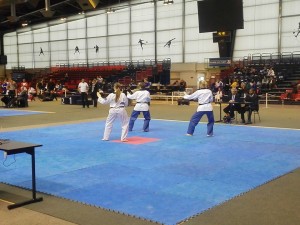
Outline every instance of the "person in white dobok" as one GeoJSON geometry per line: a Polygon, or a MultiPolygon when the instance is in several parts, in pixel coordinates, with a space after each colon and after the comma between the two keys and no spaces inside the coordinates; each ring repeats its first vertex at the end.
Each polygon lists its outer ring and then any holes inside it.
{"type": "Polygon", "coordinates": [[[203,115],[206,115],[208,119],[207,128],[207,137],[212,137],[213,135],[214,118],[213,109],[211,102],[213,102],[213,95],[211,90],[209,90],[206,81],[200,81],[199,84],[200,89],[189,95],[189,94],[184,95],[184,99],[192,100],[196,100],[198,101],[198,105],[197,110],[191,118],[190,121],[187,132],[186,136],[193,136],[196,127],[201,119],[203,115]]]}
{"type": "Polygon", "coordinates": [[[149,91],[145,89],[145,84],[144,82],[140,82],[138,86],[139,86],[140,90],[137,91],[132,94],[128,92],[127,93],[127,98],[136,100],[136,104],[130,118],[129,125],[129,131],[132,131],[135,121],[141,112],[143,113],[144,119],[143,130],[144,132],[148,132],[149,130],[149,125],[151,118],[149,108],[150,100],[151,100],[149,91]]]}
{"type": "Polygon", "coordinates": [[[114,86],[114,93],[109,94],[106,98],[103,98],[99,92],[97,92],[98,100],[99,103],[104,104],[109,104],[110,108],[108,116],[106,120],[105,128],[103,137],[102,141],[108,141],[113,127],[113,124],[116,119],[120,119],[121,121],[122,130],[121,135],[121,141],[123,142],[127,142],[128,126],[128,116],[126,111],[125,108],[128,104],[128,100],[126,96],[121,90],[121,86],[119,83],[115,83],[114,86]]]}

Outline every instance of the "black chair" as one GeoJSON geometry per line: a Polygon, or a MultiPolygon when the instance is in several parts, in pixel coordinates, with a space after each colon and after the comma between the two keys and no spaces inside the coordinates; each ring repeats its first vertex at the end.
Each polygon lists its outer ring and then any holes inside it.
{"type": "Polygon", "coordinates": [[[259,104],[257,104],[257,109],[256,109],[252,111],[253,116],[253,120],[254,124],[256,120],[256,114],[258,116],[259,120],[260,123],[261,121],[261,120],[259,112],[259,104]]]}

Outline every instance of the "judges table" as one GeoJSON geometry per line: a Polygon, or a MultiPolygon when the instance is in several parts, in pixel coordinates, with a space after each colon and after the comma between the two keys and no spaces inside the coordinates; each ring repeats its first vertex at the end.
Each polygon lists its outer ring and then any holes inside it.
{"type": "Polygon", "coordinates": [[[12,209],[23,206],[29,204],[42,201],[43,199],[42,197],[38,198],[36,196],[36,187],[35,166],[35,149],[36,147],[40,147],[43,145],[37,144],[33,144],[29,143],[12,141],[8,140],[0,140],[0,150],[5,152],[8,155],[12,155],[22,153],[26,153],[30,155],[31,155],[32,167],[32,199],[22,202],[13,204],[8,206],[8,209],[12,209]]]}

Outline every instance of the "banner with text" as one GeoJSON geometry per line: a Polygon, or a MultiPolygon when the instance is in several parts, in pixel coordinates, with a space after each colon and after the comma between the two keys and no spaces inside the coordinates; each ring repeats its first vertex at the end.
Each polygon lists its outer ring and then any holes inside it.
{"type": "Polygon", "coordinates": [[[231,58],[209,58],[209,66],[212,67],[230,67],[231,65],[231,58]]]}

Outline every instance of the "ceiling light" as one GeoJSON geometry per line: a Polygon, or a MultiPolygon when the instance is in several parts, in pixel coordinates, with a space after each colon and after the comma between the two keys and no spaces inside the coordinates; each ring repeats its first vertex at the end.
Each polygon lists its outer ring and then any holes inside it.
{"type": "Polygon", "coordinates": [[[109,9],[106,9],[106,12],[107,14],[115,12],[115,9],[111,8],[107,8],[109,9]]]}
{"type": "Polygon", "coordinates": [[[22,28],[23,27],[28,26],[28,22],[25,21],[21,23],[22,28]]]}

